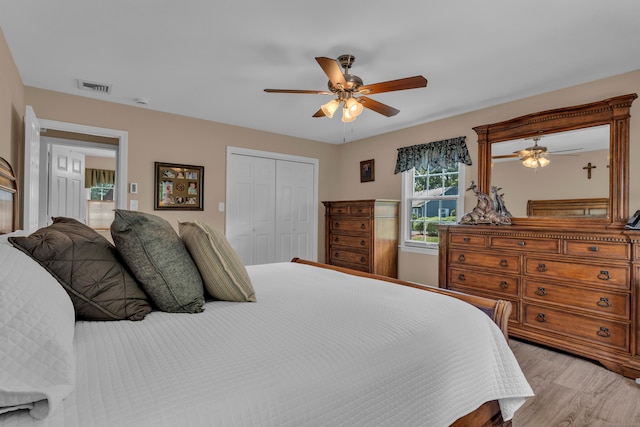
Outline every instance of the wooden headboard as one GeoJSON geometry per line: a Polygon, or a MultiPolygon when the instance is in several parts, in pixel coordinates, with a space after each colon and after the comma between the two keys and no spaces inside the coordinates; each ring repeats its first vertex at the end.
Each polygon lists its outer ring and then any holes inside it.
{"type": "Polygon", "coordinates": [[[527,214],[530,218],[532,216],[551,217],[574,217],[578,216],[591,217],[607,217],[609,205],[609,198],[585,198],[583,199],[569,199],[547,200],[529,200],[527,204],[527,214]]]}
{"type": "Polygon", "coordinates": [[[16,230],[18,217],[17,210],[17,183],[16,178],[10,163],[3,158],[0,157],[0,234],[5,234],[16,230]]]}

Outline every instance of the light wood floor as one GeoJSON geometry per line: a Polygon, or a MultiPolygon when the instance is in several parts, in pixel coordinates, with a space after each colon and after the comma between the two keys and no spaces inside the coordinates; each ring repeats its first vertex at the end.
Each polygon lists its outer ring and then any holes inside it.
{"type": "Polygon", "coordinates": [[[520,341],[511,339],[510,345],[524,373],[536,395],[528,400],[516,413],[512,421],[514,427],[554,427],[558,426],[601,427],[619,427],[640,426],[640,385],[633,380],[611,372],[594,362],[520,341]]]}

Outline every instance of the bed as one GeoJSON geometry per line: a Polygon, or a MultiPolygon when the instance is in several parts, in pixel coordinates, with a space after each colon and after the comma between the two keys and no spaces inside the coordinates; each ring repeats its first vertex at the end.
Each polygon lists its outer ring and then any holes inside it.
{"type": "MultiPolygon", "coordinates": [[[[81,229],[83,237],[73,237],[74,263],[47,264],[40,259],[43,241],[49,249],[56,241],[52,236],[18,231],[0,236],[0,365],[0,422],[0,426],[272,426],[486,426],[509,425],[514,412],[533,394],[506,341],[510,304],[297,259],[291,262],[230,268],[215,274],[235,274],[249,284],[253,292],[231,302],[208,287],[209,270],[204,271],[180,223],[180,237],[204,281],[201,305],[182,304],[177,308],[164,310],[166,301],[152,302],[150,309],[140,302],[149,292],[130,298],[128,320],[81,320],[92,315],[78,310],[77,301],[88,296],[68,287],[57,267],[72,264],[97,265],[87,250],[76,245],[90,232],[73,222],[62,219],[57,222],[58,239],[66,239],[81,229]],[[35,241],[40,245],[31,250],[28,244],[35,241]],[[144,316],[130,313],[144,309],[144,316]]],[[[214,230],[205,227],[215,251],[229,244],[214,230]]],[[[123,248],[103,247],[120,255],[134,278],[141,273],[128,262],[123,248]]],[[[116,247],[125,245],[112,224],[116,247]]],[[[146,232],[142,237],[157,242],[160,237],[146,232]]],[[[100,309],[106,312],[110,306],[105,302],[100,309]]],[[[91,236],[92,245],[102,241],[91,236]]]]}

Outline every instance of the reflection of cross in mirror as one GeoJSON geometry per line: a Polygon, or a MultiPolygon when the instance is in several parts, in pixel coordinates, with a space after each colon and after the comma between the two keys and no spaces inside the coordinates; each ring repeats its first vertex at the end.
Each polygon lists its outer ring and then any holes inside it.
{"type": "Polygon", "coordinates": [[[592,166],[591,162],[589,162],[587,166],[583,167],[583,170],[587,170],[588,175],[588,179],[591,179],[591,170],[596,168],[596,166],[592,166]]]}

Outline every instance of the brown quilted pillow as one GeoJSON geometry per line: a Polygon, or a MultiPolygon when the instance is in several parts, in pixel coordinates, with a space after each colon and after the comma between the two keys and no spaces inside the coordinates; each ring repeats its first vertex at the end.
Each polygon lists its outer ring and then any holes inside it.
{"type": "Polygon", "coordinates": [[[93,229],[73,219],[59,217],[53,219],[53,225],[40,229],[26,237],[12,237],[8,240],[16,247],[39,263],[56,278],[70,296],[73,303],[77,319],[88,320],[142,320],[152,309],[147,297],[121,262],[115,247],[93,229]]]}

